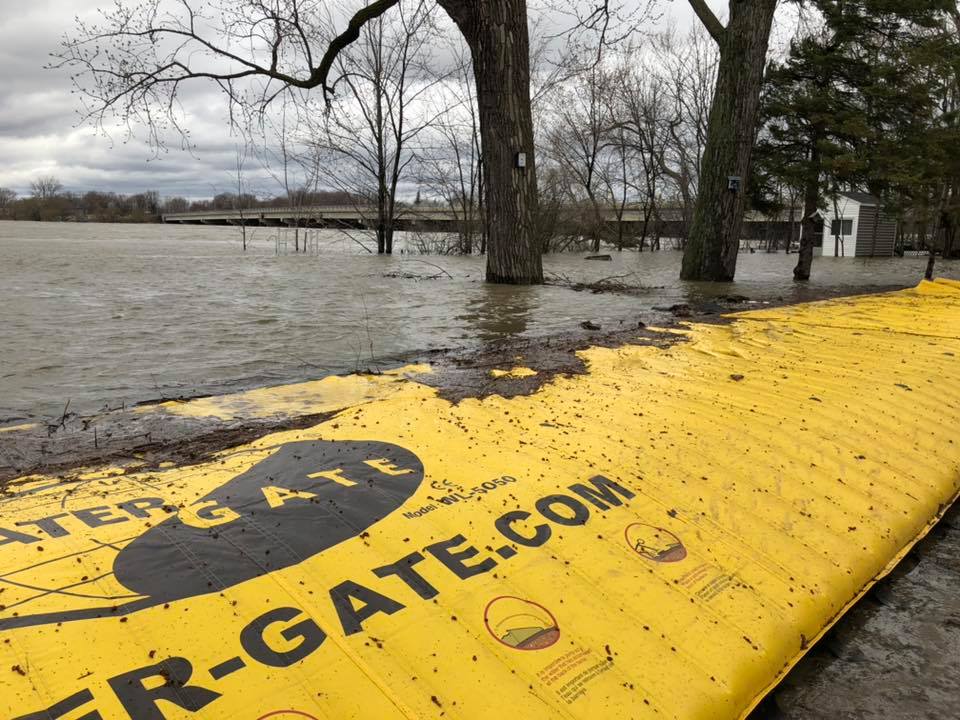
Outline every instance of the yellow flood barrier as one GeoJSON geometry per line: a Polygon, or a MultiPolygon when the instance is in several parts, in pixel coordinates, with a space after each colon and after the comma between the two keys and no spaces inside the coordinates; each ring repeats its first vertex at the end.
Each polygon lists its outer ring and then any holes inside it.
{"type": "MultiPolygon", "coordinates": [[[[558,718],[734,718],[744,716],[834,621],[923,535],[960,491],[960,283],[939,282],[902,292],[739,314],[723,325],[690,325],[686,340],[665,348],[633,346],[585,351],[588,374],[556,378],[528,397],[444,400],[430,387],[397,376],[378,396],[364,379],[335,381],[335,392],[364,399],[313,429],[273,434],[198,465],[128,475],[107,467],[68,484],[38,477],[11,486],[0,513],[0,708],[3,718],[108,720],[489,717],[558,718]]],[[[286,399],[309,411],[309,392],[263,393],[274,409],[286,399]]]]}

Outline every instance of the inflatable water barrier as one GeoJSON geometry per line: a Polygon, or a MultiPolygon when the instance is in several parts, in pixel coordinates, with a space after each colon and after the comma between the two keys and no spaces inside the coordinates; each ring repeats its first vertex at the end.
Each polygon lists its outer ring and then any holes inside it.
{"type": "Polygon", "coordinates": [[[34,475],[7,485],[0,509],[0,716],[20,720],[113,720],[389,718],[743,718],[853,602],[891,569],[957,497],[960,482],[960,283],[941,281],[906,291],[735,314],[721,324],[692,324],[668,347],[628,346],[585,351],[586,374],[552,377],[532,394],[506,399],[497,395],[451,402],[417,379],[424,366],[376,378],[340,378],[170,406],[169,413],[269,413],[282,406],[341,412],[311,429],[274,433],[196,464],[135,471],[112,467],[94,469],[69,482],[34,475]]]}

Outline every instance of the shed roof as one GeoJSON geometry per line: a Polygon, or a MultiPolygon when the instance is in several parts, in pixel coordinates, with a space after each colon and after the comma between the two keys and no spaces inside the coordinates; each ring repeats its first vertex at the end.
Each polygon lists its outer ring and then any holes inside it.
{"type": "Polygon", "coordinates": [[[850,191],[852,192],[843,192],[839,194],[862,205],[875,206],[879,205],[879,198],[868,193],[856,192],[850,191]]]}

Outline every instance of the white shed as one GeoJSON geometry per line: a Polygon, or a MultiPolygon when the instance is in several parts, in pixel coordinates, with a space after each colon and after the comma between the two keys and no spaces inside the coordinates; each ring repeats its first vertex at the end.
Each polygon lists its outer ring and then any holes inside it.
{"type": "Polygon", "coordinates": [[[880,200],[870,194],[855,192],[844,192],[839,195],[835,204],[832,198],[827,201],[827,211],[820,214],[823,219],[822,235],[814,240],[824,257],[889,257],[895,255],[896,221],[880,212],[880,200]]]}

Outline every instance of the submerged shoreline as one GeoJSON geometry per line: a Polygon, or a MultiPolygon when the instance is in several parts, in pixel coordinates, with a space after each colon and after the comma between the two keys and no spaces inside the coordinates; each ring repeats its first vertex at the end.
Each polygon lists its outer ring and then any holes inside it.
{"type": "MultiPolygon", "coordinates": [[[[477,348],[501,339],[524,341],[577,331],[584,321],[601,326],[605,331],[674,317],[657,309],[686,304],[695,307],[733,295],[751,299],[741,307],[755,307],[764,302],[792,302],[915,285],[922,277],[926,259],[869,260],[817,259],[810,283],[792,282],[793,255],[743,254],[736,282],[728,285],[679,282],[680,252],[613,252],[609,262],[590,262],[575,253],[543,258],[550,285],[532,288],[483,284],[483,257],[369,256],[345,234],[326,230],[322,255],[276,255],[268,234],[254,232],[248,252],[242,253],[235,228],[183,226],[70,225],[19,223],[0,226],[0,306],[4,307],[5,362],[0,374],[0,425],[58,421],[69,400],[69,411],[87,415],[152,399],[217,394],[360,370],[384,370],[440,349],[477,348]],[[593,292],[598,287],[626,292],[593,292]]],[[[938,265],[938,274],[960,278],[960,261],[938,265]]]]}
{"type": "MultiPolygon", "coordinates": [[[[0,427],[0,483],[31,473],[59,474],[64,480],[87,465],[108,460],[141,468],[168,462],[197,462],[240,441],[248,441],[273,432],[310,426],[323,418],[284,412],[268,417],[238,415],[231,417],[181,415],[174,408],[208,398],[217,401],[230,396],[286,388],[311,388],[325,381],[358,376],[373,378],[403,372],[404,367],[430,363],[430,373],[417,376],[417,381],[436,389],[439,395],[453,402],[495,394],[508,398],[531,393],[558,375],[583,374],[587,368],[577,353],[592,347],[614,347],[630,344],[665,346],[684,341],[683,328],[687,322],[729,323],[731,313],[758,308],[787,307],[794,304],[779,297],[760,300],[731,296],[697,303],[660,307],[627,325],[581,327],[547,337],[513,338],[485,342],[479,347],[445,348],[411,353],[405,357],[371,363],[372,367],[356,372],[323,374],[270,385],[241,385],[227,392],[190,394],[174,397],[155,397],[94,413],[71,412],[68,404],[60,416],[49,416],[41,421],[17,421],[0,427]],[[533,369],[535,374],[514,376],[508,370],[519,364],[533,369]],[[490,371],[505,373],[495,378],[490,371]]],[[[901,290],[903,288],[864,288],[850,296],[827,291],[814,294],[813,301],[901,290]]]]}

